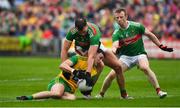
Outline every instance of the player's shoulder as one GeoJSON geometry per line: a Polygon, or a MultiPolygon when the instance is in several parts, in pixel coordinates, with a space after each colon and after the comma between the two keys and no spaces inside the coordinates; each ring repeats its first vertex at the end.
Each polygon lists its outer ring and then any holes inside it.
{"type": "Polygon", "coordinates": [[[87,25],[88,23],[88,28],[89,32],[90,32],[94,35],[98,34],[97,33],[98,26],[96,24],[88,22],[87,25]]]}
{"type": "Polygon", "coordinates": [[[78,31],[75,27],[71,27],[69,31],[69,33],[70,31],[72,35],[77,33],[78,31]]]}
{"type": "Polygon", "coordinates": [[[98,26],[96,24],[89,22],[87,22],[87,24],[90,28],[93,27],[97,28],[98,26]]]}
{"type": "Polygon", "coordinates": [[[70,57],[69,60],[70,60],[74,63],[76,63],[78,60],[78,56],[76,55],[74,55],[70,57]]]}
{"type": "Polygon", "coordinates": [[[130,25],[134,27],[140,27],[142,24],[138,22],[130,21],[129,20],[130,25]]]}
{"type": "Polygon", "coordinates": [[[119,31],[119,29],[115,29],[113,33],[113,35],[116,35],[119,31]]]}

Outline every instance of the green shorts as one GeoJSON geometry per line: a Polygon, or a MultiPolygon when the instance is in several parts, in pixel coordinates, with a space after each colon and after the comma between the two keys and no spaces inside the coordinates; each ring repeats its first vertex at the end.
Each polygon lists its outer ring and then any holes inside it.
{"type": "Polygon", "coordinates": [[[53,85],[57,83],[63,84],[65,88],[65,90],[63,91],[67,92],[72,93],[71,89],[69,85],[64,79],[60,77],[55,77],[57,78],[52,79],[48,85],[48,90],[50,91],[53,85]]]}

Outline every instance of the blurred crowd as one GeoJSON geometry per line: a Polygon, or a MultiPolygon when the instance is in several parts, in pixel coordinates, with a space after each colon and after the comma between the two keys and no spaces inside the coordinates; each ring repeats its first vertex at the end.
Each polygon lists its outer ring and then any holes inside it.
{"type": "Polygon", "coordinates": [[[33,39],[42,44],[47,44],[50,39],[56,38],[60,38],[58,39],[64,38],[66,34],[70,27],[74,26],[74,20],[76,16],[86,16],[89,21],[94,23],[98,25],[103,33],[102,37],[106,38],[110,38],[113,31],[116,26],[114,22],[114,19],[112,15],[114,9],[124,7],[127,9],[128,15],[129,20],[136,21],[144,24],[147,28],[158,36],[158,38],[165,38],[169,40],[180,39],[180,4],[179,0],[6,0],[6,4],[10,5],[2,5],[5,4],[5,0],[1,0],[0,11],[0,36],[24,36],[30,38],[28,39],[33,39]]]}

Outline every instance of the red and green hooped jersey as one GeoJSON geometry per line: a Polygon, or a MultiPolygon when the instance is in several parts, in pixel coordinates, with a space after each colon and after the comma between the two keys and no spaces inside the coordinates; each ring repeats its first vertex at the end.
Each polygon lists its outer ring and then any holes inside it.
{"type": "Polygon", "coordinates": [[[142,36],[145,32],[145,28],[142,24],[131,21],[128,21],[128,27],[125,29],[119,28],[115,30],[112,37],[113,43],[117,41],[120,43],[118,44],[122,47],[119,49],[117,50],[119,50],[119,54],[117,55],[137,56],[136,55],[142,54],[146,54],[146,52],[144,48],[143,39],[142,41],[142,36]]]}
{"type": "Polygon", "coordinates": [[[87,23],[88,27],[88,29],[87,34],[83,36],[79,34],[77,29],[75,27],[71,28],[69,32],[67,33],[66,38],[68,41],[72,41],[75,40],[75,49],[78,54],[83,55],[85,55],[81,53],[83,52],[83,53],[88,51],[88,50],[91,45],[96,45],[98,46],[100,41],[101,33],[98,27],[99,26],[94,25],[96,24],[91,23],[87,23]]]}

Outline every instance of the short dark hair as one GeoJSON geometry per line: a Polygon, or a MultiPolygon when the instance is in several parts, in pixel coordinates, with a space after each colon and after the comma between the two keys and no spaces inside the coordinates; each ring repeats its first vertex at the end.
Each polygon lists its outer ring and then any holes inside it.
{"type": "Polygon", "coordinates": [[[87,22],[85,18],[81,17],[80,17],[76,19],[75,22],[75,27],[79,30],[77,31],[81,31],[87,24],[87,22]]]}
{"type": "Polygon", "coordinates": [[[125,8],[120,8],[118,9],[117,9],[113,12],[115,13],[119,13],[124,12],[126,16],[127,14],[127,12],[125,8]]]}

